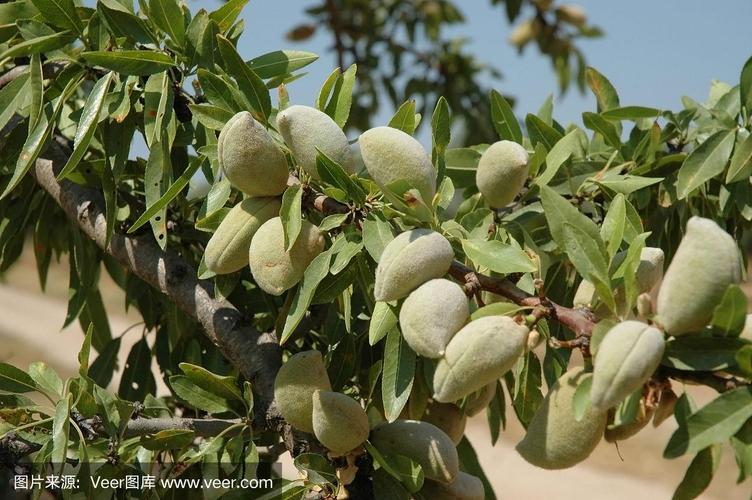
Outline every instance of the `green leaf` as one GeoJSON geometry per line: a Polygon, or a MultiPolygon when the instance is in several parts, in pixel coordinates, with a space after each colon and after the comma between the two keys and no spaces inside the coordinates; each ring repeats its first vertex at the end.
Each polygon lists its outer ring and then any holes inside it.
{"type": "Polygon", "coordinates": [[[752,417],[752,387],[741,387],[724,393],[688,417],[685,425],[681,425],[671,437],[664,452],[664,458],[675,458],[687,453],[695,453],[713,444],[725,442],[739,430],[746,420],[752,417]]]}
{"type": "Polygon", "coordinates": [[[608,271],[608,260],[599,236],[598,240],[594,240],[579,226],[564,221],[563,228],[563,236],[564,250],[579,273],[593,283],[601,298],[613,309],[614,305],[613,293],[611,289],[608,271]]]}
{"type": "Polygon", "coordinates": [[[482,154],[471,148],[451,148],[446,151],[445,161],[446,159],[446,175],[451,178],[456,188],[466,188],[475,186],[475,182],[478,163],[482,154]]]}
{"type": "Polygon", "coordinates": [[[120,337],[116,337],[105,345],[104,349],[102,349],[97,357],[88,369],[88,376],[98,385],[102,387],[107,387],[111,380],[117,364],[121,341],[120,337]]]}
{"type": "Polygon", "coordinates": [[[306,270],[290,306],[280,340],[281,345],[285,343],[295,330],[304,316],[310,305],[317,287],[321,281],[328,275],[331,258],[331,248],[316,256],[306,270]]]}
{"type": "Polygon", "coordinates": [[[0,362],[0,390],[13,393],[23,393],[35,391],[37,390],[37,386],[33,379],[25,372],[9,364],[3,363],[0,362]]]}
{"type": "Polygon", "coordinates": [[[118,391],[118,395],[122,398],[129,401],[139,401],[147,394],[154,393],[156,385],[151,369],[151,350],[145,338],[141,338],[130,350],[121,378],[118,391]]]}
{"type": "Polygon", "coordinates": [[[173,111],[174,105],[174,94],[169,74],[165,71],[160,74],[151,75],[146,82],[144,90],[144,134],[148,148],[153,148],[157,142],[162,142],[165,137],[169,143],[175,132],[174,115],[173,111]]]}
{"type": "Polygon", "coordinates": [[[373,346],[382,339],[398,325],[398,316],[396,308],[387,302],[376,302],[371,317],[369,324],[369,345],[373,346]]]}
{"type": "Polygon", "coordinates": [[[24,74],[19,77],[0,89],[0,130],[2,130],[16,113],[22,104],[27,93],[27,87],[29,83],[29,74],[24,74]]]}
{"type": "Polygon", "coordinates": [[[141,43],[151,43],[158,44],[158,40],[143,19],[135,15],[116,0],[99,0],[96,4],[97,13],[107,26],[108,30],[117,37],[126,37],[141,43]]]}
{"type": "Polygon", "coordinates": [[[740,79],[740,84],[739,91],[742,105],[746,108],[748,116],[752,114],[752,56],[745,63],[741,72],[740,79]]]}
{"type": "Polygon", "coordinates": [[[608,256],[611,258],[616,254],[620,247],[623,240],[626,220],[626,209],[625,198],[623,194],[619,193],[613,199],[609,207],[600,230],[601,237],[607,245],[608,256]]]}
{"type": "Polygon", "coordinates": [[[691,500],[700,496],[710,483],[717,469],[720,462],[721,450],[721,446],[711,446],[698,452],[690,464],[681,482],[678,486],[671,500],[691,500]]]}
{"type": "Polygon", "coordinates": [[[202,90],[205,96],[212,105],[233,113],[242,111],[242,108],[236,104],[232,98],[232,93],[230,84],[224,79],[204,69],[199,69],[197,72],[198,79],[202,90]]]}
{"type": "Polygon", "coordinates": [[[423,487],[424,481],[424,474],[421,466],[413,460],[403,455],[382,455],[380,465],[404,486],[407,491],[413,493],[417,492],[423,487]],[[384,464],[388,464],[388,467],[384,467],[384,464]]]}
{"type": "Polygon", "coordinates": [[[582,143],[583,145],[584,133],[580,130],[575,128],[566,135],[560,139],[550,148],[546,156],[546,170],[534,181],[538,185],[547,185],[555,176],[563,164],[572,156],[582,156],[584,153],[582,143]]]}
{"type": "Polygon", "coordinates": [[[341,76],[338,77],[333,89],[332,96],[325,109],[325,112],[332,117],[335,122],[343,129],[349,117],[352,101],[352,95],[357,68],[356,64],[352,64],[341,76]]]}
{"type": "Polygon", "coordinates": [[[597,109],[599,113],[619,107],[619,98],[616,90],[607,78],[592,67],[588,67],[585,72],[585,77],[589,87],[595,96],[597,101],[597,109]]]}
{"type": "Polygon", "coordinates": [[[235,399],[242,402],[243,398],[237,384],[236,378],[231,376],[222,376],[215,374],[200,366],[184,362],[179,364],[180,368],[187,377],[197,386],[203,389],[226,399],[231,400],[235,399]]]}
{"type": "Polygon", "coordinates": [[[63,392],[63,381],[55,371],[45,363],[40,361],[31,363],[28,371],[29,375],[40,388],[56,395],[61,396],[63,392]]]}
{"type": "Polygon", "coordinates": [[[96,130],[98,123],[100,114],[113,76],[113,72],[109,72],[98,80],[91,90],[82,111],[81,115],[74,138],[74,149],[65,165],[58,175],[58,180],[65,178],[80,162],[87,150],[96,130]]]}
{"type": "Polygon", "coordinates": [[[529,113],[526,117],[525,121],[530,139],[533,146],[539,143],[543,144],[549,152],[558,141],[562,139],[563,135],[555,129],[536,116],[529,113]]]}
{"type": "MultiPolygon", "coordinates": [[[[162,198],[167,191],[163,188],[171,170],[169,146],[162,141],[152,143],[144,174],[145,198],[147,208],[156,205],[162,198]]],[[[163,251],[166,247],[167,239],[166,204],[149,219],[155,239],[163,251]]]]}
{"type": "Polygon", "coordinates": [[[316,485],[337,484],[337,473],[335,469],[324,456],[313,453],[302,453],[295,457],[294,461],[294,465],[300,472],[304,474],[306,481],[316,485]]]}
{"type": "Polygon", "coordinates": [[[623,120],[631,120],[635,121],[641,119],[657,117],[662,111],[660,109],[638,106],[627,106],[623,107],[617,107],[601,112],[601,116],[606,119],[618,121],[623,120]]]}
{"type": "Polygon", "coordinates": [[[56,126],[65,103],[75,90],[81,80],[80,76],[70,80],[59,96],[53,102],[48,104],[45,111],[32,132],[29,135],[18,158],[13,175],[7,185],[0,198],[1,199],[8,195],[21,181],[32,166],[46,145],[53,129],[56,126]],[[51,105],[52,109],[49,118],[45,118],[48,110],[51,105]]]}
{"type": "Polygon", "coordinates": [[[714,134],[693,150],[685,160],[679,171],[676,189],[679,199],[683,199],[710,179],[723,172],[733,149],[735,134],[734,130],[724,130],[714,134]]]}
{"type": "Polygon", "coordinates": [[[188,376],[180,375],[174,375],[169,378],[169,385],[177,396],[188,404],[200,410],[210,413],[223,413],[231,411],[231,407],[226,398],[208,391],[195,384],[188,376]]]}
{"type": "Polygon", "coordinates": [[[154,203],[146,209],[144,213],[140,216],[128,230],[128,234],[134,232],[159,213],[164,213],[167,206],[185,187],[195,173],[206,160],[202,155],[193,159],[186,170],[182,173],[180,177],[174,181],[161,197],[154,203]]]}
{"type": "Polygon", "coordinates": [[[186,429],[166,429],[151,435],[143,436],[139,440],[138,444],[148,450],[155,451],[159,451],[184,448],[190,445],[195,438],[195,431],[186,429]]]}
{"type": "Polygon", "coordinates": [[[394,238],[391,226],[382,215],[371,211],[366,217],[362,224],[362,230],[364,246],[373,259],[378,262],[385,248],[394,238]]]}
{"type": "Polygon", "coordinates": [[[340,164],[330,158],[321,150],[317,149],[316,166],[317,171],[322,181],[340,189],[354,202],[359,205],[364,205],[367,193],[356,181],[351,178],[340,164]]]}
{"type": "Polygon", "coordinates": [[[732,336],[738,336],[744,328],[747,315],[747,309],[748,301],[746,295],[738,285],[730,285],[725,292],[721,301],[715,308],[711,322],[714,332],[732,336]]]}
{"type": "Polygon", "coordinates": [[[264,123],[266,122],[271,112],[271,100],[267,89],[263,81],[240,56],[232,42],[222,35],[217,35],[218,46],[223,59],[225,62],[225,69],[236,81],[241,92],[253,109],[262,115],[264,123]]]}
{"type": "Polygon", "coordinates": [[[628,175],[619,175],[612,178],[597,180],[594,181],[599,185],[618,193],[627,195],[663,181],[663,178],[653,178],[636,176],[626,174],[628,175]]]}
{"type": "Polygon", "coordinates": [[[585,127],[598,133],[605,139],[606,143],[615,148],[620,148],[621,142],[616,126],[599,114],[590,112],[583,112],[582,116],[585,127]]]}
{"type": "Polygon", "coordinates": [[[713,371],[726,369],[735,366],[735,353],[746,344],[745,340],[735,337],[680,336],[667,342],[662,363],[663,365],[682,370],[705,371],[713,371]]]}
{"type": "MultiPolygon", "coordinates": [[[[727,184],[749,179],[752,172],[752,133],[742,140],[737,134],[737,140],[726,177],[725,181],[727,184]]],[[[3,123],[0,120],[0,125],[3,123]]]]}
{"type": "Polygon", "coordinates": [[[67,453],[68,443],[68,437],[70,424],[69,412],[70,414],[70,394],[58,401],[55,407],[55,412],[52,425],[52,450],[49,461],[59,467],[59,471],[63,470],[67,453]]]}
{"type": "Polygon", "coordinates": [[[462,240],[463,249],[468,257],[476,265],[485,267],[494,272],[505,274],[523,272],[532,272],[536,270],[536,267],[525,252],[519,248],[496,240],[486,241],[469,239],[462,240]]]}
{"type": "Polygon", "coordinates": [[[85,378],[88,374],[90,353],[91,351],[92,339],[94,331],[94,322],[91,322],[87,328],[82,346],[78,353],[79,371],[79,375],[85,378]]]}
{"type": "Polygon", "coordinates": [[[415,372],[416,356],[414,352],[403,339],[401,333],[397,328],[393,328],[388,334],[384,351],[384,360],[382,378],[382,394],[385,418],[390,422],[396,421],[408,400],[412,389],[415,372]]]}
{"type": "Polygon", "coordinates": [[[495,303],[488,304],[473,311],[469,320],[473,321],[482,317],[502,315],[511,316],[521,311],[528,309],[530,307],[523,306],[519,306],[516,304],[509,302],[493,302],[495,303]]]}
{"type": "Polygon", "coordinates": [[[75,37],[66,31],[37,37],[16,44],[0,53],[0,61],[9,58],[25,56],[44,53],[64,47],[75,40],[75,37]]]}
{"type": "Polygon", "coordinates": [[[388,126],[402,131],[410,135],[412,135],[416,127],[415,118],[416,108],[414,100],[409,100],[401,105],[389,122],[388,126]]]}
{"type": "Polygon", "coordinates": [[[56,26],[76,32],[79,36],[83,36],[83,31],[81,21],[76,11],[76,7],[73,0],[31,0],[34,5],[38,8],[43,18],[52,25],[56,26]]]}
{"type": "Polygon", "coordinates": [[[272,78],[289,74],[310,64],[317,60],[319,56],[313,53],[309,52],[294,50],[279,50],[261,55],[248,61],[248,65],[254,70],[259,77],[265,79],[272,78]]]}
{"type": "Polygon", "coordinates": [[[294,184],[286,189],[282,197],[282,203],[280,211],[280,216],[283,226],[285,251],[288,253],[296,241],[302,227],[302,188],[300,184],[294,184]]]}
{"type": "Polygon", "coordinates": [[[513,407],[520,422],[525,426],[530,422],[543,401],[544,397],[541,391],[542,381],[541,365],[535,353],[528,351],[528,353],[518,361],[515,379],[515,389],[513,397],[513,407]]]}
{"type": "Polygon", "coordinates": [[[232,118],[233,114],[229,111],[219,107],[203,103],[205,104],[188,104],[195,118],[205,127],[210,130],[221,131],[227,121],[232,118]]]}
{"type": "Polygon", "coordinates": [[[339,68],[335,68],[328,76],[321,88],[317,97],[316,104],[316,108],[322,111],[326,110],[328,99],[333,89],[341,77],[339,68]]]}
{"type": "Polygon", "coordinates": [[[29,105],[29,111],[28,130],[30,134],[38,122],[43,110],[43,103],[44,85],[41,58],[38,54],[33,54],[29,65],[30,71],[31,101],[29,105]]]}
{"type": "Polygon", "coordinates": [[[519,122],[515,116],[509,103],[500,93],[495,90],[491,90],[490,96],[491,108],[491,115],[494,128],[501,139],[513,141],[522,145],[523,137],[519,122]]]}
{"type": "Polygon", "coordinates": [[[242,10],[248,2],[248,0],[230,0],[223,5],[223,6],[209,14],[209,18],[217,24],[222,32],[226,32],[235,22],[242,10]]]}
{"type": "Polygon", "coordinates": [[[181,46],[185,44],[185,26],[183,13],[180,6],[176,0],[149,0],[149,19],[160,29],[168,35],[176,43],[181,46]]]}
{"type": "Polygon", "coordinates": [[[161,52],[134,50],[121,50],[119,51],[96,51],[84,52],[80,55],[90,64],[95,65],[126,75],[138,75],[142,76],[154,74],[169,69],[175,65],[169,56],[161,52]]]}
{"type": "MultiPolygon", "coordinates": [[[[446,173],[446,150],[451,139],[450,124],[451,126],[451,117],[448,103],[442,95],[438,100],[432,116],[431,124],[432,130],[432,162],[437,171],[437,185],[443,186],[444,180],[446,173]]],[[[417,128],[419,119],[417,114],[414,121],[417,128]]]]}
{"type": "Polygon", "coordinates": [[[585,234],[597,244],[602,254],[605,254],[603,243],[600,236],[600,232],[596,224],[565,199],[548,186],[540,186],[540,195],[544,211],[552,237],[559,247],[564,250],[565,246],[564,241],[564,222],[577,227],[581,232],[585,234]]]}

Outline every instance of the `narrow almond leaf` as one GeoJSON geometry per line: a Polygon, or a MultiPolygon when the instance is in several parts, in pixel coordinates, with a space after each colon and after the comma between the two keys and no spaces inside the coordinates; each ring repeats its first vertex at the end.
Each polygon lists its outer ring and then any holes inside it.
{"type": "Polygon", "coordinates": [[[416,356],[414,352],[404,340],[398,328],[394,328],[388,333],[384,353],[384,361],[382,377],[382,392],[384,411],[387,421],[392,422],[398,418],[409,398],[412,388],[415,374],[416,356]]]}
{"type": "Polygon", "coordinates": [[[400,106],[388,123],[388,126],[402,131],[410,135],[412,135],[415,130],[415,100],[408,100],[400,106]]]}
{"type": "Polygon", "coordinates": [[[597,109],[599,113],[619,107],[619,98],[616,90],[607,78],[592,67],[588,67],[585,72],[585,77],[589,87],[595,96],[597,101],[597,109]]]}
{"type": "Polygon", "coordinates": [[[0,390],[5,392],[16,393],[23,393],[35,391],[37,390],[37,386],[33,379],[24,371],[10,364],[0,362],[0,390]]]}
{"type": "Polygon", "coordinates": [[[222,35],[217,35],[218,46],[223,59],[226,65],[225,69],[236,81],[241,91],[255,110],[263,116],[265,122],[271,113],[271,101],[269,93],[263,81],[240,56],[232,42],[222,35]]]}
{"type": "Polygon", "coordinates": [[[209,18],[217,24],[222,32],[226,32],[235,22],[242,10],[248,2],[248,0],[230,0],[221,7],[209,14],[209,18]]]}
{"type": "Polygon", "coordinates": [[[116,72],[127,75],[138,75],[143,76],[161,72],[169,69],[174,66],[174,62],[168,55],[158,52],[135,50],[122,50],[118,51],[97,51],[83,52],[81,55],[87,62],[93,65],[97,65],[116,72]]]}
{"type": "Polygon", "coordinates": [[[684,199],[710,179],[724,171],[733,148],[736,133],[732,130],[724,130],[714,134],[692,151],[686,159],[679,170],[676,188],[679,199],[684,199]]]}
{"type": "Polygon", "coordinates": [[[252,59],[247,63],[256,73],[259,77],[265,79],[272,78],[289,74],[310,64],[317,60],[319,56],[313,53],[309,52],[294,50],[280,50],[267,53],[252,59]]]}
{"type": "Polygon", "coordinates": [[[153,23],[164,32],[168,34],[173,41],[179,45],[183,45],[185,41],[185,31],[184,16],[179,4],[176,0],[149,0],[149,16],[153,23]]]}
{"type": "Polygon", "coordinates": [[[73,151],[65,165],[58,175],[58,180],[65,178],[78,164],[86,152],[96,129],[103,104],[113,77],[113,72],[108,72],[105,76],[99,79],[92,88],[84,106],[81,115],[74,138],[74,147],[73,151]]]}
{"type": "MultiPolygon", "coordinates": [[[[730,165],[727,173],[725,182],[728,184],[749,179],[752,174],[752,133],[742,140],[738,137],[734,150],[730,165]]],[[[0,126],[2,122],[0,119],[0,126]]]]}
{"type": "Polygon", "coordinates": [[[81,21],[76,11],[76,7],[73,0],[32,0],[32,2],[38,9],[44,19],[52,25],[73,31],[82,37],[83,31],[81,21]]]}
{"type": "Polygon", "coordinates": [[[498,91],[492,90],[490,95],[492,120],[495,130],[501,139],[513,141],[522,144],[523,137],[519,122],[515,116],[509,103],[498,91]]]}
{"type": "Polygon", "coordinates": [[[288,252],[295,243],[300,233],[302,226],[302,188],[300,184],[294,184],[286,189],[283,195],[280,212],[280,216],[283,226],[285,251],[288,252]]]}

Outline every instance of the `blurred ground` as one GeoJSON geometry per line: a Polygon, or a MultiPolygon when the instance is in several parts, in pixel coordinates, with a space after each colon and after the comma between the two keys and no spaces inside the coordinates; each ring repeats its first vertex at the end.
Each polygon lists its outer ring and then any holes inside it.
{"type": "MultiPolygon", "coordinates": [[[[560,471],[546,471],[533,467],[519,457],[513,447],[525,433],[508,407],[508,425],[495,447],[491,445],[488,428],[483,414],[468,422],[467,435],[474,446],[499,498],[508,499],[545,500],[590,499],[630,500],[670,499],[675,488],[680,482],[691,459],[687,457],[668,461],[662,458],[662,451],[676,426],[672,418],[656,430],[650,425],[636,436],[620,443],[619,449],[603,441],[587,461],[571,469],[560,471]]],[[[27,254],[6,276],[0,287],[0,360],[25,368],[32,361],[45,361],[65,377],[77,372],[77,354],[83,335],[77,323],[60,332],[66,314],[68,271],[66,262],[51,267],[45,295],[40,290],[33,258],[27,254]]],[[[736,485],[737,468],[730,448],[726,446],[719,469],[710,487],[700,498],[708,500],[747,500],[751,498],[752,485],[749,480],[743,485],[736,485]]],[[[124,296],[115,286],[107,281],[103,272],[102,294],[110,319],[113,335],[118,335],[139,321],[138,314],[124,312],[124,296]]],[[[142,329],[136,326],[124,336],[119,360],[124,360],[132,345],[141,338],[142,329]]],[[[712,399],[712,392],[691,386],[691,391],[700,405],[712,399]]],[[[154,365],[159,394],[166,394],[166,389],[154,365]]],[[[111,385],[117,388],[117,374],[111,385]]]]}

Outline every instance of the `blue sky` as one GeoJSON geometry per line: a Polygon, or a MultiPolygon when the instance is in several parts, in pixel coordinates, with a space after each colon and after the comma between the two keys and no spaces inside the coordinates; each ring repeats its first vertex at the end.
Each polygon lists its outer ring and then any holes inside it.
{"type": "MultiPolygon", "coordinates": [[[[700,101],[705,101],[711,80],[718,79],[735,84],[744,61],[752,55],[752,0],[636,0],[624,1],[580,0],[579,4],[585,8],[592,23],[601,27],[606,33],[603,38],[581,42],[588,63],[606,75],[617,88],[623,105],[636,104],[661,108],[679,109],[681,95],[688,95],[700,101]]],[[[548,60],[538,54],[536,46],[528,46],[521,57],[506,41],[511,29],[501,7],[491,7],[488,0],[457,1],[468,22],[451,30],[452,36],[469,37],[471,48],[480,58],[502,70],[503,78],[493,84],[497,89],[518,99],[515,111],[519,116],[536,111],[550,92],[555,94],[554,116],[560,121],[581,123],[581,113],[596,107],[590,94],[582,95],[573,87],[564,97],[558,95],[556,79],[548,60]]],[[[304,9],[317,3],[297,0],[251,0],[242,13],[247,28],[240,41],[240,53],[248,58],[282,48],[306,50],[320,54],[320,59],[308,68],[309,75],[291,84],[289,90],[292,103],[312,104],[319,87],[336,63],[334,55],[327,50],[331,41],[327,33],[320,33],[303,43],[288,42],[284,35],[288,29],[306,20],[304,9]]],[[[211,10],[220,5],[219,0],[199,0],[188,3],[193,10],[201,7],[211,10]]],[[[393,109],[382,110],[383,122],[387,121],[393,109]]]]}

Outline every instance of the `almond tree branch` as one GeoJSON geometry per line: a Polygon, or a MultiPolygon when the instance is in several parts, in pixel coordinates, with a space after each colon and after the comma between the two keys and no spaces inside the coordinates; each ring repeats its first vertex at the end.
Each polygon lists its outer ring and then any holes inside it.
{"type": "MultiPolygon", "coordinates": [[[[243,423],[241,419],[206,419],[184,418],[144,418],[140,417],[129,421],[124,434],[125,438],[154,434],[161,431],[177,429],[194,431],[197,436],[202,437],[212,437],[221,433],[232,426],[243,423]]],[[[239,425],[237,429],[227,432],[228,438],[240,432],[241,428],[239,425]]]]}
{"type": "Polygon", "coordinates": [[[275,334],[258,332],[243,314],[227,300],[215,298],[213,282],[197,279],[195,270],[179,255],[169,249],[165,252],[154,242],[152,235],[131,236],[115,233],[109,245],[105,247],[106,235],[106,223],[103,198],[100,192],[65,180],[59,182],[55,177],[66,161],[66,154],[53,142],[47,154],[50,159],[38,159],[32,172],[38,184],[55,200],[74,223],[103,250],[114,257],[128,270],[167,296],[182,310],[199,322],[208,338],[215,343],[228,360],[251,382],[258,395],[256,400],[255,423],[258,427],[278,427],[281,419],[273,402],[273,384],[281,362],[281,351],[275,334]]]}

